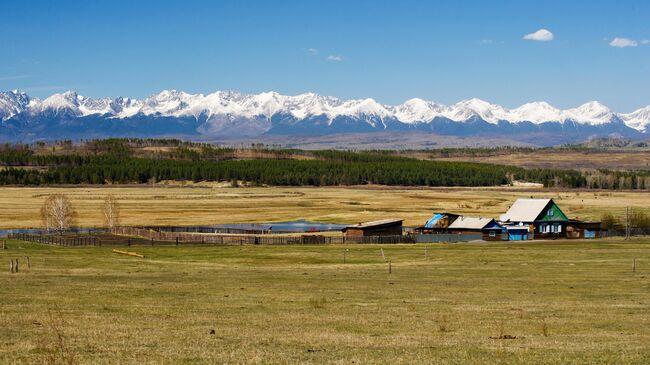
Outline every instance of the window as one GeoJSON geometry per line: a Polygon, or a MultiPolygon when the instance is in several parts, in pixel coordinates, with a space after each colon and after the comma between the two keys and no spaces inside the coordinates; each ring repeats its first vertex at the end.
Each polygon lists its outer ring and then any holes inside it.
{"type": "Polygon", "coordinates": [[[490,231],[489,233],[489,237],[495,237],[496,235],[495,231],[490,231]]]}
{"type": "Polygon", "coordinates": [[[559,225],[557,227],[557,232],[560,233],[562,232],[562,227],[563,226],[559,225]]]}
{"type": "Polygon", "coordinates": [[[553,209],[549,209],[547,212],[547,216],[553,216],[554,214],[554,213],[553,209]]]}

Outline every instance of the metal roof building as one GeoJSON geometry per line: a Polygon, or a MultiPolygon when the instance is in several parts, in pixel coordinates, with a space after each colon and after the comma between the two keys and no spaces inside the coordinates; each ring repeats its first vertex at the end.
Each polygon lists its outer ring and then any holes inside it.
{"type": "Polygon", "coordinates": [[[500,216],[500,222],[515,222],[532,223],[538,221],[567,221],[568,219],[553,200],[554,199],[517,199],[506,213],[500,216]]]}

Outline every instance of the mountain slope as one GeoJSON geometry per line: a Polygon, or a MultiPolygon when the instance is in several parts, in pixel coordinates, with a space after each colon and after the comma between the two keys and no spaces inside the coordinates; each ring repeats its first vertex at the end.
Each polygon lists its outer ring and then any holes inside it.
{"type": "Polygon", "coordinates": [[[321,135],[346,133],[403,131],[424,132],[458,136],[511,136],[544,144],[578,142],[592,137],[617,136],[640,139],[647,132],[650,121],[650,106],[628,114],[617,114],[598,102],[592,101],[572,109],[560,110],[544,102],[532,102],[511,110],[479,99],[464,100],[448,106],[416,98],[394,106],[380,104],[372,98],[345,101],[312,93],[290,96],[271,92],[249,95],[225,91],[220,91],[206,95],[192,94],[174,90],[166,90],[142,100],[119,97],[95,99],[82,96],[72,91],[53,95],[43,100],[32,98],[18,91],[0,92],[0,140],[29,140],[63,138],[95,138],[113,136],[138,136],[142,137],[171,136],[194,139],[261,138],[266,135],[321,135]]]}

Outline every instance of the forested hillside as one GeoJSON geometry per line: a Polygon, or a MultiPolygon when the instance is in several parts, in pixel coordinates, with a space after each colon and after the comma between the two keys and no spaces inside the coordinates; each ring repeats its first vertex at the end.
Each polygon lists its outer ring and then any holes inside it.
{"type": "Polygon", "coordinates": [[[395,155],[386,151],[350,152],[329,150],[323,151],[305,151],[253,146],[242,148],[223,148],[205,144],[197,144],[171,140],[136,140],[112,139],[85,142],[77,145],[67,142],[48,145],[4,145],[0,150],[0,185],[98,184],[153,183],[166,180],[219,181],[244,181],[254,185],[318,186],[372,184],[411,186],[497,186],[519,181],[540,183],[547,187],[629,189],[650,189],[650,174],[646,172],[597,171],[593,172],[553,169],[526,169],[519,167],[479,163],[423,160],[395,155]]]}

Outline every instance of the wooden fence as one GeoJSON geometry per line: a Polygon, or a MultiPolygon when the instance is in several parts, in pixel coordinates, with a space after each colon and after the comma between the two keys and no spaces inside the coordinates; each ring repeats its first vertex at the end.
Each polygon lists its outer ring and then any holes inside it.
{"type": "Polygon", "coordinates": [[[60,246],[95,246],[98,242],[96,237],[90,236],[66,236],[53,234],[45,235],[44,234],[38,235],[23,233],[16,233],[9,236],[9,238],[32,242],[60,246]]]}
{"type": "Polygon", "coordinates": [[[163,232],[151,229],[138,227],[115,227],[111,230],[111,234],[141,237],[151,240],[184,243],[212,244],[225,245],[241,245],[245,244],[268,245],[313,244],[333,244],[356,243],[379,244],[402,243],[416,243],[415,237],[409,235],[389,236],[352,237],[336,236],[311,235],[289,236],[265,235],[232,235],[202,234],[186,232],[163,232]]]}

